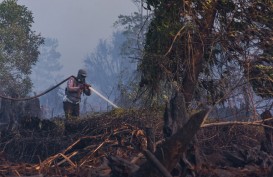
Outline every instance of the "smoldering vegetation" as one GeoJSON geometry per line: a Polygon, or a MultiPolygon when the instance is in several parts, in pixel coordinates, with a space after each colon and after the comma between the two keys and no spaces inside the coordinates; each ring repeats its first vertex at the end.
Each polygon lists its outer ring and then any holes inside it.
{"type": "MultiPolygon", "coordinates": [[[[8,176],[13,176],[17,175],[26,176],[92,176],[96,177],[100,176],[141,176],[139,170],[151,163],[149,167],[151,176],[161,176],[162,173],[160,167],[153,163],[153,158],[160,159],[159,151],[166,156],[172,157],[179,147],[168,144],[172,138],[164,138],[164,112],[166,112],[166,108],[162,107],[161,108],[141,109],[133,109],[129,110],[119,109],[115,109],[109,112],[97,114],[91,113],[74,120],[66,120],[61,117],[56,117],[49,120],[31,116],[25,116],[20,122],[18,126],[11,130],[2,130],[0,146],[1,150],[0,166],[1,170],[1,175],[8,176]],[[149,157],[149,153],[155,154],[149,157]]],[[[252,126],[241,124],[239,125],[231,124],[215,126],[206,126],[217,122],[218,121],[208,119],[201,129],[197,128],[189,128],[194,126],[187,124],[187,132],[180,131],[181,142],[185,141],[192,130],[197,131],[197,135],[185,144],[185,153],[182,157],[169,173],[173,176],[181,176],[185,175],[202,177],[207,176],[236,176],[240,177],[255,176],[267,176],[272,174],[272,166],[273,162],[271,140],[272,134],[272,130],[262,126],[252,126]]],[[[203,120],[203,117],[196,117],[192,116],[190,120],[203,120]]],[[[265,119],[271,116],[263,113],[265,119]]],[[[162,164],[167,163],[163,160],[160,160],[162,164]]],[[[174,162],[169,161],[170,164],[174,162]]]]}

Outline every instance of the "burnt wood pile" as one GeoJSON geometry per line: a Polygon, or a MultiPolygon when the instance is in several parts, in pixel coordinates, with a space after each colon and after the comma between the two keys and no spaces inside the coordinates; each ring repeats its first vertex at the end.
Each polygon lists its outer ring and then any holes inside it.
{"type": "Polygon", "coordinates": [[[212,177],[265,177],[272,176],[273,158],[270,148],[266,148],[271,142],[271,129],[257,126],[234,125],[216,126],[199,128],[207,112],[203,111],[189,116],[189,120],[170,137],[166,137],[163,132],[164,126],[164,109],[132,110],[126,110],[118,109],[108,113],[87,115],[75,120],[65,120],[61,118],[55,118],[51,120],[43,120],[33,117],[29,117],[21,121],[17,129],[10,131],[1,131],[0,176],[33,176],[41,177],[45,176],[94,177],[118,177],[159,176],[212,177]]]}

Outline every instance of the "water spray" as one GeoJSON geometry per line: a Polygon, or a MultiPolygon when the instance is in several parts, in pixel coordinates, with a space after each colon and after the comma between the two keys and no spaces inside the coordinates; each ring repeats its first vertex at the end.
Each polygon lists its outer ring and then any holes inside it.
{"type": "Polygon", "coordinates": [[[95,93],[100,97],[106,101],[114,107],[116,108],[120,108],[112,102],[101,94],[92,87],[89,87],[89,89],[93,91],[95,93]]]}

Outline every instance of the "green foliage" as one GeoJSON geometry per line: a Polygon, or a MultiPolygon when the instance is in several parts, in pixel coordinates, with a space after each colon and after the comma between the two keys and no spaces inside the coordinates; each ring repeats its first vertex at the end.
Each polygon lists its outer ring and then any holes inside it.
{"type": "Polygon", "coordinates": [[[262,64],[256,63],[252,66],[250,71],[249,74],[250,80],[253,86],[254,91],[259,95],[263,97],[270,98],[272,98],[273,96],[273,69],[272,65],[270,66],[262,64]]]}
{"type": "MultiPolygon", "coordinates": [[[[273,13],[273,2],[269,0],[264,1],[260,0],[255,0],[247,1],[241,0],[237,1],[233,0],[210,0],[202,1],[192,0],[188,1],[162,0],[146,0],[147,7],[154,10],[154,17],[151,22],[146,37],[146,41],[144,55],[143,59],[140,63],[139,68],[142,74],[142,84],[146,86],[150,91],[160,93],[169,85],[161,83],[178,83],[178,89],[185,94],[187,103],[192,101],[196,87],[200,79],[214,79],[219,81],[234,80],[233,74],[243,77],[252,83],[255,91],[261,96],[269,96],[272,83],[272,74],[265,67],[273,65],[272,57],[273,45],[273,21],[272,17],[273,13]]],[[[218,89],[219,84],[207,92],[218,89]]],[[[225,82],[232,85],[236,83],[225,82]]],[[[229,87],[223,87],[225,90],[229,87]]]]}
{"type": "Polygon", "coordinates": [[[39,54],[38,47],[43,43],[43,39],[40,35],[36,35],[34,31],[31,30],[31,28],[33,21],[32,13],[24,6],[18,5],[16,0],[4,0],[0,5],[0,76],[1,90],[9,94],[12,92],[16,92],[17,94],[22,96],[27,94],[31,88],[31,82],[29,76],[31,72],[31,67],[37,60],[39,54]]]}

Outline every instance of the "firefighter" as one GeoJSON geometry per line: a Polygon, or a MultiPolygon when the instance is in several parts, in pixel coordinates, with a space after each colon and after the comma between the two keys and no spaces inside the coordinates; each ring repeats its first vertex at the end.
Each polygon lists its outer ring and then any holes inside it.
{"type": "Polygon", "coordinates": [[[80,106],[81,96],[84,95],[90,96],[91,94],[90,85],[85,83],[85,79],[87,75],[87,73],[84,69],[80,69],[78,72],[77,77],[70,77],[68,81],[67,82],[67,86],[65,90],[65,95],[63,101],[63,107],[66,119],[70,119],[72,117],[78,117],[80,113],[80,106]]]}

